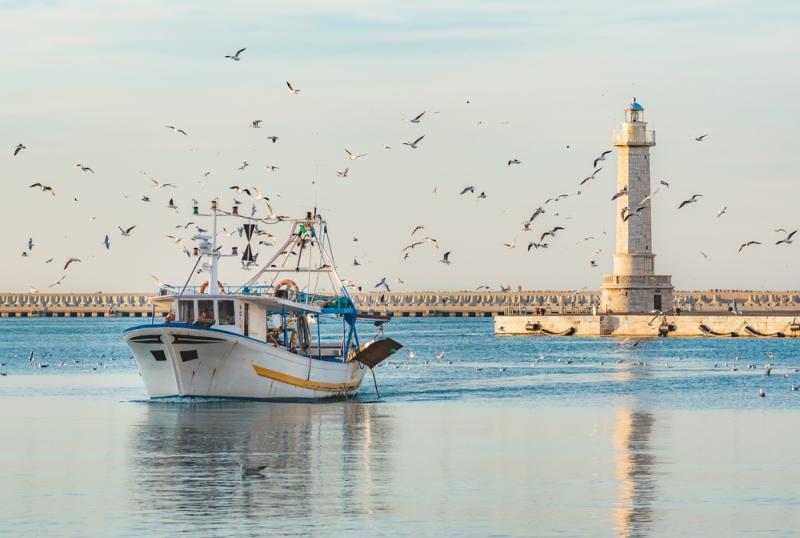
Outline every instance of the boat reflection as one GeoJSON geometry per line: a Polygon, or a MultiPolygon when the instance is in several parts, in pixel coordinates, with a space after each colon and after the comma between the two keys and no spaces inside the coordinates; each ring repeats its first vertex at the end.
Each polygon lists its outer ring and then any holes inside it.
{"type": "Polygon", "coordinates": [[[349,402],[322,404],[209,403],[148,404],[145,420],[134,429],[130,442],[132,458],[131,493],[134,507],[147,516],[162,521],[173,519],[178,526],[186,524],[190,515],[192,527],[203,526],[214,535],[218,521],[225,521],[227,533],[242,519],[260,519],[267,525],[270,514],[305,521],[325,521],[325,516],[373,514],[389,510],[388,498],[379,494],[391,471],[387,455],[393,419],[378,406],[349,402]],[[266,466],[262,477],[242,477],[239,461],[266,466]]]}

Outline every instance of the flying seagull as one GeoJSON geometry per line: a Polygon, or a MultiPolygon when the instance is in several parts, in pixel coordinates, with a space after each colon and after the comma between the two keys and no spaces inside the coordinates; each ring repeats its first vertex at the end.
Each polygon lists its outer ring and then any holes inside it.
{"type": "Polygon", "coordinates": [[[792,244],[793,240],[792,239],[794,235],[799,231],[795,230],[790,233],[783,239],[776,242],[776,245],[785,244],[792,244]]]}
{"type": "Polygon", "coordinates": [[[413,236],[416,232],[425,228],[425,226],[423,225],[419,225],[415,226],[411,233],[412,238],[413,236]]]}
{"type": "Polygon", "coordinates": [[[107,250],[110,249],[110,240],[108,234],[106,234],[104,239],[103,244],[107,250]]]}
{"type": "Polygon", "coordinates": [[[720,210],[718,211],[716,215],[717,217],[718,218],[727,213],[727,206],[725,206],[720,210]]]}
{"type": "Polygon", "coordinates": [[[90,172],[93,174],[95,173],[92,168],[88,167],[90,166],[85,166],[79,163],[75,165],[80,168],[82,172],[90,172]]]}
{"type": "Polygon", "coordinates": [[[21,150],[26,149],[28,148],[20,142],[15,148],[13,154],[13,156],[17,156],[20,152],[21,150]]]}
{"type": "Polygon", "coordinates": [[[424,111],[413,118],[409,120],[407,120],[411,123],[419,124],[422,117],[425,113],[425,111],[424,111]]]}
{"type": "Polygon", "coordinates": [[[291,93],[292,95],[296,95],[302,90],[298,89],[295,89],[289,81],[287,81],[286,84],[288,88],[289,93],[291,93]]]}
{"type": "Polygon", "coordinates": [[[540,242],[544,240],[544,238],[549,236],[551,237],[555,237],[555,234],[559,231],[566,229],[560,226],[556,226],[550,230],[543,233],[540,237],[540,242]]]}
{"type": "Polygon", "coordinates": [[[31,238],[28,239],[27,245],[28,251],[31,251],[34,245],[33,239],[31,238]]]}
{"type": "Polygon", "coordinates": [[[583,179],[580,183],[580,185],[583,185],[589,181],[593,179],[595,179],[597,173],[603,169],[602,167],[595,169],[594,171],[591,175],[583,179]]]}
{"type": "Polygon", "coordinates": [[[137,226],[135,225],[125,229],[121,228],[123,227],[117,226],[120,231],[122,236],[126,237],[130,237],[130,232],[137,226]]]}
{"type": "Polygon", "coordinates": [[[682,201],[678,207],[678,209],[680,209],[687,205],[692,203],[696,203],[698,200],[698,198],[704,196],[701,194],[693,194],[691,198],[686,200],[682,201]]]}
{"type": "Polygon", "coordinates": [[[280,137],[276,136],[272,135],[273,136],[268,136],[267,139],[272,141],[272,143],[276,143],[279,138],[280,137]]]}
{"type": "Polygon", "coordinates": [[[66,275],[63,275],[62,277],[55,282],[49,285],[48,284],[48,288],[54,287],[60,285],[66,277],[66,275]]]}
{"type": "Polygon", "coordinates": [[[744,248],[754,245],[761,245],[761,242],[757,241],[749,241],[740,245],[739,249],[738,250],[739,254],[744,248]]]}
{"type": "Polygon", "coordinates": [[[258,128],[262,127],[260,125],[262,121],[263,120],[252,120],[250,124],[250,127],[253,128],[258,128]]]}
{"type": "Polygon", "coordinates": [[[613,196],[612,195],[611,201],[613,201],[619,198],[628,194],[628,188],[629,187],[625,186],[613,196]]]}
{"type": "Polygon", "coordinates": [[[50,194],[52,196],[56,196],[55,192],[51,186],[44,185],[41,183],[37,182],[29,186],[29,188],[39,188],[42,192],[46,192],[50,194]]]}
{"type": "Polygon", "coordinates": [[[188,133],[183,130],[171,125],[164,126],[176,133],[179,133],[184,135],[188,135],[188,133]]]}
{"type": "Polygon", "coordinates": [[[350,160],[355,160],[362,157],[366,156],[368,154],[355,154],[349,150],[350,149],[345,148],[345,151],[347,155],[350,160]]]}
{"type": "Polygon", "coordinates": [[[162,183],[155,179],[151,179],[151,183],[152,182],[154,187],[161,189],[168,187],[172,187],[175,188],[177,187],[173,184],[169,183],[162,183]]]}
{"type": "Polygon", "coordinates": [[[178,210],[178,206],[175,205],[174,202],[173,198],[170,198],[167,208],[178,210]]]}
{"type": "Polygon", "coordinates": [[[694,139],[695,141],[702,142],[708,135],[709,134],[705,134],[700,136],[694,139]]]}
{"type": "Polygon", "coordinates": [[[597,163],[605,160],[607,155],[613,152],[611,150],[607,150],[602,152],[600,156],[596,158],[593,162],[593,168],[597,168],[597,163]]]}
{"type": "Polygon", "coordinates": [[[244,52],[247,48],[240,48],[235,54],[231,55],[226,55],[225,58],[233,60],[237,62],[240,61],[240,54],[244,52]]]}
{"type": "Polygon", "coordinates": [[[507,161],[507,166],[509,166],[509,167],[513,164],[521,164],[521,162],[520,160],[515,158],[507,161]]]}
{"type": "Polygon", "coordinates": [[[447,251],[449,252],[444,253],[443,257],[440,261],[440,262],[448,265],[452,263],[451,262],[449,259],[450,253],[451,255],[451,251],[447,251]]]}
{"type": "Polygon", "coordinates": [[[347,178],[348,176],[349,168],[345,168],[344,170],[340,171],[336,171],[336,175],[340,178],[347,178]]]}
{"type": "Polygon", "coordinates": [[[386,277],[384,277],[373,287],[378,288],[382,286],[387,290],[385,291],[391,291],[386,281],[386,277]]]}
{"type": "Polygon", "coordinates": [[[660,184],[666,186],[664,187],[670,188],[670,184],[666,181],[661,179],[660,184]]]}
{"type": "Polygon", "coordinates": [[[460,195],[462,195],[468,192],[474,193],[474,186],[467,186],[469,187],[465,187],[460,193],[460,195]]]}
{"type": "Polygon", "coordinates": [[[422,135],[412,142],[403,142],[403,145],[407,145],[413,149],[417,149],[417,145],[425,136],[426,135],[422,135]]]}
{"type": "Polygon", "coordinates": [[[80,259],[71,257],[66,262],[63,269],[65,270],[74,262],[82,263],[80,259]]]}

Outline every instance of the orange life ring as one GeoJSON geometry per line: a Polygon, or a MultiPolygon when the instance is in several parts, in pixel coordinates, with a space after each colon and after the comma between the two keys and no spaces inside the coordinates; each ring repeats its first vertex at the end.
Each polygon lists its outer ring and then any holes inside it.
{"type": "Polygon", "coordinates": [[[278,283],[275,287],[274,295],[278,297],[283,287],[287,287],[287,299],[288,297],[288,289],[293,289],[295,294],[295,299],[299,294],[299,288],[297,284],[293,280],[289,279],[284,279],[278,283]]]}
{"type": "MultiPolygon", "coordinates": [[[[209,281],[205,280],[201,285],[199,289],[199,294],[204,294],[209,285],[209,281]]],[[[221,282],[219,281],[217,282],[218,288],[218,293],[220,294],[224,294],[224,288],[221,282]]]]}

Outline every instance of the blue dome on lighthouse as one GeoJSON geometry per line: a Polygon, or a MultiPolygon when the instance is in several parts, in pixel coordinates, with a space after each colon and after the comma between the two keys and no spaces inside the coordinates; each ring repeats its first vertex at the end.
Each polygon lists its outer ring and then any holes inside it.
{"type": "Polygon", "coordinates": [[[637,101],[635,97],[634,97],[632,103],[628,106],[627,110],[636,111],[642,111],[644,110],[643,106],[639,103],[637,101]]]}

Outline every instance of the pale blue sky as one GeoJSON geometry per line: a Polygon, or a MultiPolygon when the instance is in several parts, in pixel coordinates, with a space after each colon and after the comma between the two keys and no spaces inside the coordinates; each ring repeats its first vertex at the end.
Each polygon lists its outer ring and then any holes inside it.
{"type": "MultiPolygon", "coordinates": [[[[537,220],[534,233],[521,232],[521,221],[552,195],[574,191],[621,122],[623,108],[636,94],[659,138],[652,159],[654,180],[667,179],[673,185],[654,199],[656,271],[671,274],[677,288],[799,288],[800,243],[776,248],[774,228],[800,228],[797,210],[800,69],[800,6],[787,2],[421,2],[84,2],[0,2],[0,41],[5,51],[0,72],[0,149],[3,245],[6,250],[3,290],[48,289],[69,255],[84,260],[69,269],[61,290],[150,290],[152,272],[169,281],[182,280],[191,266],[164,234],[189,218],[164,208],[170,195],[185,209],[193,195],[205,202],[217,193],[229,204],[232,184],[256,184],[272,198],[278,214],[300,214],[317,202],[329,219],[342,275],[370,286],[383,276],[405,280],[397,289],[470,289],[482,284],[558,289],[598,288],[602,273],[610,272],[613,247],[615,160],[609,160],[595,182],[537,220]],[[400,251],[416,223],[441,242],[442,251],[417,248],[409,260],[401,261],[400,251]],[[568,228],[546,252],[526,253],[524,244],[555,224],[568,228]],[[152,190],[148,176],[178,184],[174,192],[152,190]],[[466,184],[487,192],[486,201],[457,195],[466,184]],[[706,195],[698,204],[676,211],[678,201],[696,192],[706,195]],[[57,198],[27,188],[36,180],[54,186],[57,198]],[[370,155],[352,164],[344,158],[344,146],[370,155]],[[738,244],[753,238],[766,244],[737,255],[738,244]],[[415,152],[400,144],[422,134],[427,136],[415,152]],[[188,130],[189,137],[176,136],[163,127],[170,123],[188,130]],[[132,238],[120,237],[116,227],[137,224],[132,238]],[[247,46],[239,64],[222,58],[247,46]],[[20,257],[29,236],[36,244],[30,257],[20,257]],[[450,267],[437,262],[445,249],[453,251],[450,267]],[[299,96],[288,95],[286,79],[302,88],[299,96]],[[77,162],[93,166],[96,176],[79,173],[77,162]],[[427,110],[420,126],[403,120],[427,110]],[[29,147],[15,159],[10,154],[20,141],[29,147]],[[108,232],[113,246],[108,253],[99,244],[108,232]],[[337,179],[334,172],[350,166],[348,180],[337,179]],[[260,131],[246,127],[252,119],[263,119],[260,131]],[[502,245],[516,237],[519,246],[510,252],[502,245]],[[281,166],[277,174],[264,171],[267,163],[281,166]],[[213,172],[203,187],[197,182],[205,171],[213,172]],[[714,214],[725,205],[729,213],[718,220],[714,214]],[[236,169],[245,158],[252,165],[243,172],[236,169]],[[276,145],[265,139],[271,133],[282,137],[276,145]],[[519,158],[523,164],[508,168],[509,158],[519,158]],[[707,132],[711,135],[701,144],[692,139],[707,132]],[[149,205],[138,201],[144,193],[154,199],[149,205]],[[354,255],[364,265],[350,267],[354,255]]],[[[231,284],[248,276],[232,266],[222,277],[231,284]]]]}

